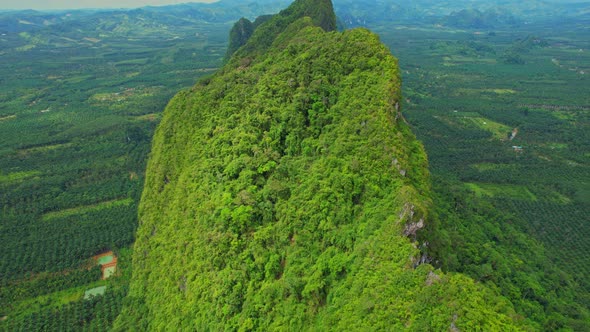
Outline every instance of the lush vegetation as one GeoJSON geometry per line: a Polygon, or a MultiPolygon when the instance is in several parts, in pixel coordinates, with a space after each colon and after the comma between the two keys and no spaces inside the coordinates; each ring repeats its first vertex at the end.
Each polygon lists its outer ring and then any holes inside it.
{"type": "MultiPolygon", "coordinates": [[[[137,223],[137,206],[143,185],[145,164],[153,132],[167,101],[181,88],[194,84],[196,79],[213,71],[219,66],[225,47],[228,24],[204,24],[195,19],[171,20],[169,15],[154,15],[147,10],[134,12],[10,13],[0,14],[0,62],[0,223],[0,330],[63,330],[109,326],[118,314],[129,278],[119,275],[109,281],[100,281],[101,274],[91,257],[110,249],[128,251],[133,242],[137,223]],[[91,303],[81,298],[86,290],[98,284],[107,285],[107,309],[98,298],[91,303]],[[75,318],[81,308],[93,315],[75,318]]],[[[129,256],[124,255],[118,268],[129,269],[129,256]]]]}
{"type": "Polygon", "coordinates": [[[363,29],[329,33],[319,27],[317,17],[326,17],[325,12],[309,19],[309,7],[316,6],[318,1],[296,1],[293,6],[259,27],[263,41],[254,35],[218,74],[177,95],[168,106],[154,139],[140,211],[140,225],[135,246],[133,281],[122,313],[115,326],[115,330],[343,330],[384,329],[441,330],[451,329],[518,330],[528,323],[518,318],[511,305],[495,291],[459,274],[444,274],[425,263],[415,241],[417,231],[431,219],[430,187],[425,154],[420,143],[414,138],[399,110],[401,91],[397,62],[375,35],[363,29]]]}
{"type": "Polygon", "coordinates": [[[131,270],[130,261],[131,250],[125,249],[116,252],[124,264],[118,268],[123,272],[107,281],[99,281],[100,268],[93,268],[87,273],[71,273],[62,275],[60,279],[41,278],[31,283],[21,281],[11,289],[15,293],[24,297],[22,298],[13,298],[15,310],[11,311],[11,316],[0,325],[1,331],[104,331],[109,329],[120,312],[123,303],[123,299],[127,293],[131,270]],[[87,298],[83,297],[84,291],[97,286],[106,286],[106,292],[102,295],[98,295],[87,298]],[[29,294],[23,295],[23,290],[34,291],[42,290],[42,294],[29,294]]]}
{"type": "MultiPolygon", "coordinates": [[[[333,153],[333,137],[343,108],[334,108],[345,90],[326,87],[343,80],[342,68],[332,64],[350,60],[334,56],[306,67],[293,57],[333,51],[341,41],[370,40],[356,45],[382,51],[373,35],[356,31],[328,37],[302,23],[275,43],[276,35],[292,24],[301,8],[285,12],[255,38],[272,50],[276,63],[257,46],[234,57],[227,70],[194,88],[198,93],[216,91],[215,99],[228,111],[256,100],[268,112],[247,111],[253,118],[230,117],[232,124],[219,117],[186,120],[191,129],[215,123],[209,141],[218,138],[214,179],[221,182],[201,190],[225,190],[232,196],[199,197],[194,201],[209,200],[233,229],[216,229],[207,248],[220,243],[234,251],[251,252],[237,274],[218,276],[210,280],[256,280],[258,286],[232,283],[214,297],[235,296],[216,309],[234,327],[239,316],[252,319],[239,327],[265,326],[264,316],[282,293],[293,301],[276,308],[295,308],[293,323],[320,328],[322,323],[347,329],[376,322],[409,322],[405,329],[425,330],[429,328],[474,330],[463,317],[484,317],[481,321],[494,322],[492,310],[508,316],[521,327],[531,330],[588,331],[590,305],[588,276],[589,226],[588,74],[590,70],[587,4],[532,1],[414,1],[361,2],[342,0],[334,2],[340,25],[371,27],[400,59],[399,71],[404,83],[400,106],[428,152],[434,190],[422,189],[416,204],[426,202],[426,231],[419,232],[409,247],[402,227],[360,229],[342,216],[361,218],[359,211],[384,211],[365,215],[364,223],[399,207],[399,200],[383,210],[376,201],[367,206],[365,193],[377,192],[370,170],[377,171],[380,166],[338,158],[313,162],[333,153]],[[319,231],[294,237],[297,250],[310,250],[308,258],[291,247],[291,234],[278,231],[309,200],[312,211],[301,216],[315,220],[319,231]],[[400,255],[417,257],[407,265],[382,260],[400,255]],[[405,317],[376,318],[383,313],[400,312],[395,305],[405,304],[405,317]],[[326,47],[304,52],[294,46],[313,45],[321,38],[326,47]],[[302,69],[292,81],[284,79],[285,67],[302,69]],[[379,303],[393,291],[398,302],[387,307],[379,303]],[[238,81],[221,89],[220,76],[238,81]],[[498,306],[484,311],[481,296],[498,306]],[[301,239],[323,242],[313,247],[301,246],[301,239]],[[364,240],[367,245],[360,251],[347,249],[364,240]],[[358,263],[361,257],[369,257],[380,264],[358,263]],[[274,117],[287,97],[290,107],[274,117]],[[381,281],[383,270],[395,279],[385,278],[394,288],[381,281]],[[245,294],[254,300],[241,303],[237,294],[245,294]],[[293,171],[308,166],[309,177],[293,171]],[[224,153],[236,163],[216,160],[224,153]],[[246,228],[248,236],[229,239],[246,228]],[[282,54],[293,43],[289,60],[282,54]],[[337,205],[333,217],[326,209],[337,205]],[[244,95],[232,94],[237,86],[244,95]],[[236,67],[243,75],[231,75],[236,67]],[[319,69],[322,80],[313,79],[319,69]],[[265,93],[255,90],[268,85],[265,93]]],[[[129,280],[129,253],[137,223],[137,209],[151,137],[170,96],[220,67],[224,54],[230,55],[252,38],[255,29],[271,17],[253,18],[282,9],[289,1],[224,1],[208,5],[196,4],[126,11],[41,13],[35,12],[0,13],[0,330],[107,330],[121,309],[129,280]],[[115,248],[121,274],[103,282],[91,256],[115,248]],[[228,30],[242,16],[253,25],[243,34],[232,34],[226,53],[228,30]],[[86,289],[107,285],[106,295],[83,300],[86,289]]],[[[393,159],[394,166],[423,153],[403,123],[397,122],[405,144],[416,144],[412,153],[393,159]]],[[[410,166],[395,166],[408,187],[427,187],[428,181],[410,171],[410,166]]],[[[333,31],[333,16],[315,16],[329,8],[327,2],[306,12],[333,31]]],[[[374,65],[359,58],[351,65],[369,73],[374,65]]],[[[178,99],[195,100],[194,92],[184,92],[169,108],[180,108],[178,99]]],[[[203,112],[202,107],[187,106],[185,117],[203,112]]],[[[142,303],[142,297],[130,297],[127,306],[142,303]]],[[[182,273],[173,287],[185,285],[182,273]]],[[[364,114],[379,115],[378,106],[364,114]]],[[[196,280],[186,280],[187,293],[196,280]]],[[[390,192],[378,185],[382,197],[390,192]]],[[[154,227],[154,238],[164,231],[154,227]]],[[[187,154],[197,158],[192,146],[187,154]]]]}
{"type": "Polygon", "coordinates": [[[425,238],[430,244],[428,252],[443,270],[461,272],[500,290],[523,316],[535,322],[537,330],[571,329],[585,332],[589,325],[588,253],[590,249],[588,215],[590,211],[587,179],[590,175],[588,141],[588,102],[587,97],[589,58],[588,32],[580,28],[580,18],[558,28],[549,26],[545,21],[519,28],[519,33],[507,27],[491,31],[463,30],[425,25],[413,30],[402,27],[392,30],[390,25],[376,27],[383,39],[400,58],[404,74],[405,113],[428,153],[434,181],[434,205],[438,211],[438,222],[429,224],[432,228],[425,238]],[[508,52],[522,60],[516,63],[504,60],[508,52]]]}

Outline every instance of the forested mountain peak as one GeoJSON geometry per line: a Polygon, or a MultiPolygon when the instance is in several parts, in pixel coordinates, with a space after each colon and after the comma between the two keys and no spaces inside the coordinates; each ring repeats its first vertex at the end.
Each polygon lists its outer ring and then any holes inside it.
{"type": "Polygon", "coordinates": [[[293,17],[310,17],[314,23],[316,25],[327,31],[332,31],[336,30],[336,17],[334,11],[333,5],[331,0],[296,0],[291,6],[279,15],[283,15],[293,17]]]}
{"type": "Polygon", "coordinates": [[[314,26],[320,27],[326,31],[332,31],[336,30],[336,17],[331,0],[296,0],[292,5],[278,14],[270,17],[266,16],[260,17],[253,23],[248,20],[243,18],[235,24],[230,33],[230,40],[226,59],[232,56],[240,47],[244,46],[238,56],[243,57],[256,52],[264,52],[283,31],[291,24],[300,19],[305,17],[309,18],[314,26]]]}
{"type": "Polygon", "coordinates": [[[376,35],[363,28],[337,33],[331,1],[297,0],[291,7],[261,24],[222,70],[187,91],[180,92],[169,104],[154,137],[139,214],[139,227],[134,249],[133,278],[124,307],[114,330],[241,330],[245,331],[366,330],[519,330],[521,324],[510,303],[493,291],[460,274],[446,274],[434,269],[420,253],[417,232],[430,221],[431,197],[426,154],[401,115],[401,84],[398,63],[376,35]]]}
{"type": "Polygon", "coordinates": [[[242,18],[235,23],[230,32],[229,43],[226,55],[226,58],[230,58],[238,49],[246,43],[251,36],[254,30],[254,26],[252,22],[246,18],[242,18]]]}

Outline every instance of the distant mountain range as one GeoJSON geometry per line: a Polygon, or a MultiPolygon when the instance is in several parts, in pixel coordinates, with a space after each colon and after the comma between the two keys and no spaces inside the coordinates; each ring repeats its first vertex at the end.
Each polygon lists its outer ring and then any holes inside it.
{"type": "MultiPolygon", "coordinates": [[[[521,20],[527,20],[590,15],[590,2],[586,2],[571,0],[566,2],[558,1],[525,0],[521,1],[504,0],[492,1],[470,1],[466,0],[450,1],[419,0],[409,3],[401,0],[387,1],[381,0],[365,3],[352,0],[340,0],[334,2],[336,14],[345,27],[365,26],[379,22],[405,22],[414,20],[431,18],[434,23],[443,23],[461,27],[486,27],[492,25],[507,23],[512,24],[521,20]]],[[[150,20],[154,24],[173,27],[191,25],[197,22],[220,23],[232,23],[244,16],[251,20],[261,15],[276,13],[291,2],[287,0],[273,0],[251,1],[223,0],[212,4],[194,3],[157,7],[149,7],[127,10],[85,10],[42,12],[30,10],[24,11],[8,11],[0,12],[0,33],[14,33],[39,30],[49,26],[64,24],[81,28],[88,20],[105,22],[121,15],[127,15],[130,22],[138,23],[141,28],[150,20]]]]}
{"type": "Polygon", "coordinates": [[[50,12],[42,12],[33,10],[0,12],[0,33],[15,33],[40,30],[50,26],[54,29],[59,25],[64,25],[64,29],[75,28],[81,28],[91,23],[113,21],[111,22],[121,21],[122,15],[125,20],[137,23],[139,28],[147,25],[165,25],[170,27],[192,25],[197,22],[214,23],[232,23],[242,17],[246,17],[252,19],[264,14],[276,13],[285,6],[286,1],[267,1],[247,2],[230,0],[209,4],[195,3],[158,7],[146,7],[128,10],[121,9],[113,10],[81,10],[50,12]]]}

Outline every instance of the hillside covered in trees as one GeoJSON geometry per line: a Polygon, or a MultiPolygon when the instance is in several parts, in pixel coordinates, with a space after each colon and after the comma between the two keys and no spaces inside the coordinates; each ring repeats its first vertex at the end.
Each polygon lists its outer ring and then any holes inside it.
{"type": "Polygon", "coordinates": [[[420,250],[419,231],[431,220],[432,200],[425,152],[410,130],[400,110],[401,84],[397,61],[374,33],[361,28],[338,33],[331,0],[297,0],[286,10],[260,23],[252,32],[253,23],[242,20],[232,36],[240,46],[217,73],[171,99],[154,137],[139,214],[139,226],[134,250],[132,282],[121,314],[115,324],[115,330],[364,330],[470,330],[501,331],[527,330],[527,321],[516,314],[511,303],[492,289],[461,274],[440,272],[427,263],[420,250]]]}

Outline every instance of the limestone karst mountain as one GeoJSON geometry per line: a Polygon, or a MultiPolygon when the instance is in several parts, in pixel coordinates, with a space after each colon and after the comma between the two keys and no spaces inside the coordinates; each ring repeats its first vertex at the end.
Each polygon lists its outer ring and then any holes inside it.
{"type": "Polygon", "coordinates": [[[123,311],[116,323],[115,330],[251,331],[354,330],[463,330],[510,331],[519,329],[512,306],[493,291],[460,274],[445,274],[422,262],[415,233],[429,220],[430,190],[426,155],[401,114],[401,85],[397,61],[374,33],[364,29],[337,32],[331,0],[297,0],[288,8],[242,36],[242,44],[219,72],[176,96],[168,106],[154,139],[140,211],[140,224],[134,249],[133,278],[123,311]]]}

